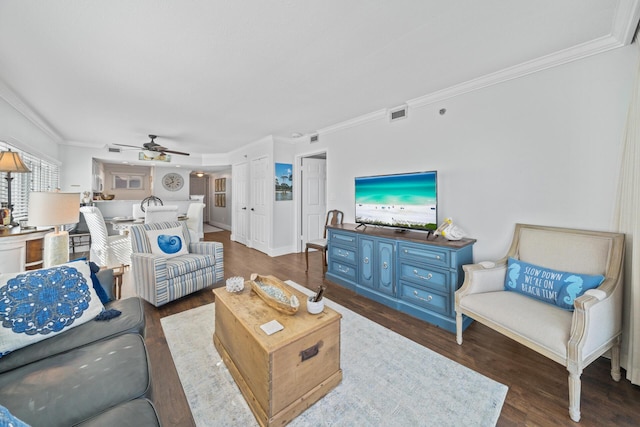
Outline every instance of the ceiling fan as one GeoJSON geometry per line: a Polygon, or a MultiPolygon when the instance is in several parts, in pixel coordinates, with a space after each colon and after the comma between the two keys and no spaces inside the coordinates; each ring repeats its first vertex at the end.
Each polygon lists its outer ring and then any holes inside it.
{"type": "MultiPolygon", "coordinates": [[[[167,148],[160,145],[155,142],[156,135],[149,135],[150,141],[143,144],[141,149],[151,153],[159,155],[167,153],[190,156],[189,153],[172,150],[167,149],[167,148]]],[[[116,145],[126,147],[141,148],[139,147],[130,145],[122,144],[113,144],[116,145]]]]}

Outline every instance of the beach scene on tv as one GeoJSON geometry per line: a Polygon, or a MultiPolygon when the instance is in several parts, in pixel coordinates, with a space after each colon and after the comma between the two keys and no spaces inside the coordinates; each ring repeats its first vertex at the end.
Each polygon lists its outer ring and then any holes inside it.
{"type": "Polygon", "coordinates": [[[418,173],[365,177],[356,177],[355,182],[355,196],[356,200],[355,221],[359,223],[425,230],[435,230],[437,226],[437,188],[435,172],[422,172],[418,173]]]}

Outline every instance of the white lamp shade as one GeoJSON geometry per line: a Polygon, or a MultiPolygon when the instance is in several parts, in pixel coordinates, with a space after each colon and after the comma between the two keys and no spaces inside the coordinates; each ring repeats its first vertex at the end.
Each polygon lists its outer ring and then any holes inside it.
{"type": "Polygon", "coordinates": [[[29,195],[29,210],[28,223],[32,226],[56,226],[75,223],[79,222],[80,193],[41,192],[31,192],[29,195]]]}

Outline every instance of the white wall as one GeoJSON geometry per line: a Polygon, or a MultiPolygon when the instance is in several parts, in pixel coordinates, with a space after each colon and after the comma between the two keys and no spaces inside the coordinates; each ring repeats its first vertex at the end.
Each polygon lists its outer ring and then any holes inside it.
{"type": "Polygon", "coordinates": [[[346,222],[354,222],[354,195],[353,180],[355,176],[430,170],[438,170],[439,220],[450,217],[472,237],[478,239],[473,251],[475,260],[492,259],[505,255],[516,222],[604,230],[611,230],[616,193],[621,144],[638,56],[636,46],[629,46],[455,97],[439,103],[409,110],[408,118],[391,123],[386,118],[320,135],[319,143],[298,145],[298,153],[328,148],[328,206],[345,211],[346,222]],[[446,114],[439,115],[440,108],[446,108],[446,114]]]}

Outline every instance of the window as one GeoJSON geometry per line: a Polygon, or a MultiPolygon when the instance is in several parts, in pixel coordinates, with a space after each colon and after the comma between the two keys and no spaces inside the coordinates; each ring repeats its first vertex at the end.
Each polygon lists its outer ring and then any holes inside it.
{"type": "MultiPolygon", "coordinates": [[[[59,187],[59,165],[40,158],[17,148],[3,141],[0,141],[0,150],[5,151],[8,149],[19,153],[24,163],[31,171],[30,173],[15,173],[11,175],[13,179],[11,188],[12,202],[14,206],[13,215],[16,221],[28,218],[28,200],[30,191],[52,191],[59,187]]],[[[0,185],[0,201],[5,202],[8,200],[8,191],[6,177],[7,173],[0,173],[2,177],[0,185]]]]}
{"type": "Polygon", "coordinates": [[[139,175],[113,174],[113,180],[112,189],[120,189],[139,190],[143,189],[143,184],[142,186],[143,176],[139,175]]]}

